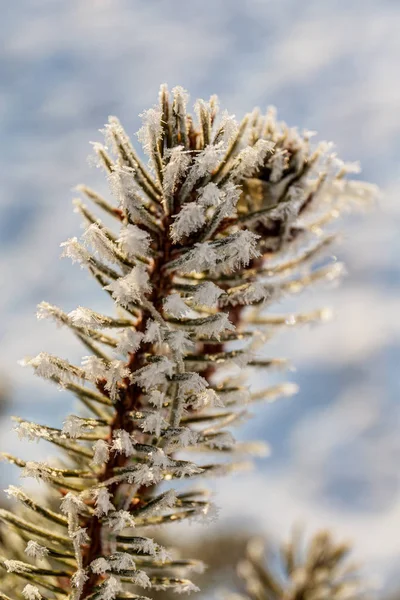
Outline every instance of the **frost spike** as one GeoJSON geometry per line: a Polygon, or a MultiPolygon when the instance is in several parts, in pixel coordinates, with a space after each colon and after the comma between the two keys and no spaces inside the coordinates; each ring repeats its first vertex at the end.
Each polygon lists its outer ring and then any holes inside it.
{"type": "Polygon", "coordinates": [[[118,119],[111,116],[109,120],[110,131],[114,138],[119,152],[121,156],[132,168],[135,173],[135,177],[142,188],[150,199],[151,199],[158,205],[160,198],[160,190],[137,155],[128,137],[125,133],[118,119]]]}

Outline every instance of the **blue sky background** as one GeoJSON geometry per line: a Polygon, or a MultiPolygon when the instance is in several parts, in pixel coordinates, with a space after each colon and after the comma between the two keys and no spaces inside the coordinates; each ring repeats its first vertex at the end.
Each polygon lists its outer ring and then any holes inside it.
{"type": "MultiPolygon", "coordinates": [[[[318,130],[320,138],[335,141],[339,153],[345,160],[362,160],[363,178],[379,184],[385,194],[379,204],[362,216],[352,217],[343,226],[343,242],[336,255],[346,261],[349,275],[339,289],[319,290],[296,299],[296,309],[330,305],[338,315],[332,324],[285,334],[272,344],[269,352],[289,356],[298,371],[288,375],[302,386],[298,397],[257,409],[259,418],[244,426],[240,436],[265,439],[272,445],[273,457],[257,465],[256,472],[217,485],[217,502],[224,506],[225,520],[257,515],[265,529],[280,538],[300,519],[311,529],[321,525],[335,527],[339,535],[354,540],[359,557],[376,576],[376,585],[394,579],[400,551],[399,438],[399,251],[400,78],[400,3],[396,0],[151,0],[21,0],[7,5],[0,24],[2,47],[0,62],[0,198],[1,280],[0,371],[11,388],[12,413],[58,424],[72,404],[67,395],[40,381],[15,364],[22,356],[44,350],[77,360],[82,351],[67,333],[35,318],[35,305],[43,299],[71,310],[78,304],[103,309],[106,301],[85,273],[58,259],[60,242],[79,233],[79,223],[71,208],[72,186],[83,181],[105,192],[107,186],[100,173],[87,165],[88,141],[101,139],[98,132],[110,114],[118,115],[132,136],[140,125],[138,113],[155,102],[160,82],[186,87],[193,98],[219,94],[222,106],[239,116],[254,106],[277,105],[280,116],[291,125],[318,130]]],[[[2,448],[18,451],[8,418],[0,421],[2,448]]],[[[40,445],[19,448],[24,456],[45,456],[49,449],[40,445]]],[[[2,466],[5,479],[17,474],[2,466]]]]}

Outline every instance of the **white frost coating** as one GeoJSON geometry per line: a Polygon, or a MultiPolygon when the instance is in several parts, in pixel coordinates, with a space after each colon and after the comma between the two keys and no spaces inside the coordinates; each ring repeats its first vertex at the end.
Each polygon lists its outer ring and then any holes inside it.
{"type": "Polygon", "coordinates": [[[223,141],[228,144],[237,133],[238,129],[238,124],[236,120],[234,115],[229,114],[225,108],[221,114],[221,119],[219,124],[218,129],[223,131],[223,141]]]}
{"type": "Polygon", "coordinates": [[[94,443],[93,448],[94,453],[93,455],[92,464],[99,466],[101,466],[108,462],[109,458],[109,453],[110,453],[108,444],[105,440],[99,439],[94,443]]]}
{"type": "Polygon", "coordinates": [[[69,491],[60,502],[60,508],[61,512],[69,516],[75,516],[86,512],[87,508],[85,504],[79,496],[69,491]]]}
{"type": "Polygon", "coordinates": [[[176,86],[172,89],[173,101],[173,111],[176,115],[181,116],[186,116],[186,109],[189,98],[188,92],[181,86],[176,86]]]}
{"type": "Polygon", "coordinates": [[[177,496],[175,490],[171,489],[166,492],[159,497],[154,505],[151,509],[147,509],[146,514],[151,515],[164,512],[165,510],[173,508],[175,505],[177,500],[177,496]]]}
{"type": "Polygon", "coordinates": [[[123,590],[122,585],[120,581],[115,577],[109,577],[103,584],[100,589],[99,593],[98,598],[102,600],[114,600],[117,594],[123,590]]]}
{"type": "Polygon", "coordinates": [[[119,388],[119,384],[126,378],[130,376],[130,371],[125,362],[118,360],[114,360],[109,363],[105,373],[106,383],[104,388],[110,392],[110,399],[114,401],[118,399],[119,388]]]}
{"type": "Polygon", "coordinates": [[[167,199],[174,193],[179,182],[183,177],[187,171],[191,160],[189,153],[185,151],[184,146],[178,146],[167,151],[166,155],[169,161],[164,168],[163,187],[164,195],[167,199]]]}
{"type": "Polygon", "coordinates": [[[82,528],[79,527],[72,533],[71,537],[76,543],[79,546],[89,543],[90,539],[87,533],[87,532],[86,528],[82,528]]]}
{"type": "Polygon", "coordinates": [[[84,246],[79,243],[76,237],[73,237],[60,244],[60,246],[63,250],[61,256],[62,257],[70,258],[73,263],[78,263],[83,268],[90,260],[90,255],[84,247],[84,246]]]}
{"type": "Polygon", "coordinates": [[[207,406],[215,408],[221,408],[226,407],[221,397],[214,390],[210,389],[206,389],[199,394],[196,398],[193,404],[193,408],[200,409],[207,406]]]}
{"type": "Polygon", "coordinates": [[[149,412],[146,416],[141,423],[140,426],[143,431],[149,433],[154,433],[159,438],[163,425],[168,425],[160,412],[149,412]]]}
{"type": "Polygon", "coordinates": [[[253,282],[245,291],[243,294],[245,304],[251,304],[257,302],[261,300],[274,299],[279,295],[279,290],[271,286],[267,286],[259,282],[253,282]]]}
{"type": "Polygon", "coordinates": [[[181,584],[176,584],[173,589],[176,593],[180,594],[182,593],[189,594],[193,592],[199,592],[200,588],[190,581],[186,579],[185,583],[181,584]]]}
{"type": "Polygon", "coordinates": [[[146,329],[143,339],[144,342],[162,344],[164,339],[164,328],[158,322],[153,320],[149,320],[146,329]]]}
{"type": "Polygon", "coordinates": [[[28,461],[23,469],[21,473],[21,477],[32,477],[37,481],[41,480],[48,481],[51,470],[46,464],[42,462],[28,461]]]}
{"type": "Polygon", "coordinates": [[[62,429],[62,433],[71,438],[74,439],[78,438],[79,436],[90,429],[87,424],[85,419],[83,419],[74,415],[68,415],[64,421],[62,429]]]}
{"type": "Polygon", "coordinates": [[[218,256],[212,246],[209,242],[195,243],[193,250],[186,255],[183,264],[179,266],[179,270],[183,272],[183,273],[200,272],[207,270],[212,270],[215,266],[217,262],[218,256]]]}
{"type": "Polygon", "coordinates": [[[174,474],[177,476],[182,478],[187,477],[191,477],[191,476],[203,473],[203,469],[194,463],[188,463],[176,464],[174,468],[174,474]]]}
{"type": "Polygon", "coordinates": [[[152,586],[151,582],[147,574],[143,571],[139,570],[138,572],[137,570],[133,577],[134,583],[140,587],[147,588],[153,587],[152,586]]]}
{"type": "Polygon", "coordinates": [[[198,122],[201,123],[202,119],[202,115],[204,115],[208,121],[209,119],[210,121],[210,107],[208,102],[207,102],[203,99],[197,99],[194,104],[194,111],[196,115],[198,122]]]}
{"type": "Polygon", "coordinates": [[[173,372],[175,365],[174,363],[166,357],[161,357],[159,360],[135,372],[132,379],[141,387],[147,390],[156,385],[165,381],[166,375],[171,376],[173,372]]]}
{"type": "Polygon", "coordinates": [[[112,292],[112,297],[122,306],[128,306],[136,302],[140,303],[144,295],[149,293],[151,290],[148,273],[143,265],[134,266],[129,274],[114,281],[105,287],[105,289],[112,292]]]}
{"type": "Polygon", "coordinates": [[[152,390],[148,396],[146,396],[146,398],[150,404],[151,404],[157,408],[160,409],[165,401],[165,394],[164,394],[158,390],[152,390]]]}
{"type": "Polygon", "coordinates": [[[134,451],[133,441],[131,435],[127,431],[119,429],[121,430],[115,430],[113,434],[112,448],[115,452],[123,454],[128,457],[134,454],[135,450],[134,451]]]}
{"type": "Polygon", "coordinates": [[[138,140],[142,145],[145,152],[151,157],[152,151],[160,139],[162,134],[162,115],[161,111],[157,106],[144,111],[140,116],[142,118],[143,124],[142,128],[137,133],[138,140]]]}
{"type": "MultiPolygon", "coordinates": [[[[40,428],[34,423],[24,422],[20,422],[14,429],[18,436],[19,440],[25,439],[29,441],[34,441],[38,442],[42,436],[41,434],[46,432],[42,432],[40,428]]],[[[42,437],[46,437],[45,435],[42,437]]]]}
{"type": "Polygon", "coordinates": [[[214,145],[208,145],[196,156],[194,163],[188,175],[189,182],[193,185],[197,180],[206,175],[211,173],[219,164],[225,152],[225,143],[222,141],[214,145]]]}
{"type": "Polygon", "coordinates": [[[153,539],[149,538],[139,538],[131,543],[132,550],[139,552],[152,556],[156,556],[159,549],[159,545],[154,543],[153,539]]]}
{"type": "Polygon", "coordinates": [[[141,209],[146,202],[137,185],[134,178],[134,170],[126,166],[121,167],[115,167],[112,173],[108,177],[113,194],[120,204],[122,209],[126,210],[133,220],[143,224],[143,216],[141,209]]]}
{"type": "Polygon", "coordinates": [[[79,377],[83,377],[84,373],[78,368],[73,366],[67,361],[49,354],[45,352],[41,352],[35,357],[31,359],[25,359],[20,363],[24,366],[31,366],[35,369],[35,374],[46,379],[58,378],[61,383],[68,383],[79,377]]]}
{"type": "Polygon", "coordinates": [[[270,181],[274,183],[279,181],[282,177],[284,169],[286,169],[288,165],[288,154],[287,150],[276,150],[268,161],[268,165],[271,169],[270,177],[270,181]]]}
{"type": "Polygon", "coordinates": [[[195,291],[193,295],[193,302],[199,306],[203,306],[214,307],[218,299],[225,292],[212,282],[208,281],[197,286],[195,291]]]}
{"type": "Polygon", "coordinates": [[[58,307],[50,304],[44,301],[43,301],[38,304],[37,309],[38,309],[36,315],[38,320],[45,319],[52,319],[59,325],[63,324],[62,322],[62,318],[64,315],[63,311],[58,307]]]}
{"type": "Polygon", "coordinates": [[[236,164],[234,168],[234,175],[236,179],[240,180],[246,177],[251,177],[258,167],[262,165],[268,153],[272,151],[274,147],[274,143],[260,138],[253,146],[248,146],[240,152],[236,160],[236,164]]]}
{"type": "Polygon", "coordinates": [[[124,354],[133,353],[137,351],[143,338],[143,333],[130,328],[126,328],[120,335],[118,344],[116,348],[116,352],[120,354],[124,354]]]}
{"type": "Polygon", "coordinates": [[[4,564],[8,573],[15,573],[22,574],[31,572],[31,570],[30,565],[18,560],[6,560],[5,559],[4,564]]]}
{"type": "Polygon", "coordinates": [[[163,305],[165,311],[170,315],[177,318],[181,318],[185,316],[190,312],[190,308],[189,308],[181,297],[179,293],[173,293],[165,298],[163,305]]]}
{"type": "Polygon", "coordinates": [[[8,498],[13,498],[22,500],[23,496],[24,497],[23,493],[21,489],[13,485],[9,485],[5,490],[5,492],[8,498]]]}
{"type": "Polygon", "coordinates": [[[163,450],[159,448],[159,449],[153,451],[149,453],[149,457],[152,463],[155,468],[166,468],[170,466],[171,462],[170,458],[165,454],[163,450]]]}
{"type": "Polygon", "coordinates": [[[190,338],[190,334],[182,330],[174,330],[169,333],[167,338],[168,344],[172,350],[180,354],[184,355],[194,349],[195,344],[190,338]]]}
{"type": "Polygon", "coordinates": [[[25,552],[27,556],[37,558],[40,560],[47,556],[49,552],[49,551],[46,547],[41,545],[35,541],[31,540],[27,543],[26,549],[25,547],[25,552]]]}
{"type": "Polygon", "coordinates": [[[26,584],[22,591],[22,594],[26,600],[41,600],[42,597],[38,588],[37,587],[30,584],[26,584]]]}
{"type": "Polygon", "coordinates": [[[236,215],[235,207],[241,195],[242,191],[240,186],[236,185],[233,182],[229,181],[221,188],[213,183],[207,184],[199,194],[199,202],[201,206],[218,208],[218,218],[217,225],[223,218],[232,217],[236,215]]]}
{"type": "Polygon", "coordinates": [[[149,465],[142,463],[143,464],[138,464],[134,471],[127,474],[127,480],[130,484],[134,482],[139,485],[144,485],[148,486],[158,482],[160,480],[155,477],[156,473],[149,465]]]}
{"type": "Polygon", "coordinates": [[[94,151],[94,155],[89,155],[88,160],[89,164],[92,165],[97,168],[100,169],[104,168],[104,163],[101,158],[101,154],[107,151],[108,147],[103,144],[99,142],[89,142],[92,146],[94,151]]]}
{"type": "Polygon", "coordinates": [[[279,285],[276,286],[263,284],[255,281],[247,286],[232,292],[223,300],[223,305],[229,305],[233,306],[240,305],[249,305],[261,302],[261,301],[270,303],[270,302],[278,300],[282,295],[282,291],[279,285]]]}
{"type": "Polygon", "coordinates": [[[198,394],[204,391],[209,385],[206,379],[205,379],[196,372],[187,372],[180,378],[179,383],[179,390],[181,394],[186,395],[198,394]]]}
{"type": "Polygon", "coordinates": [[[178,435],[178,440],[180,445],[183,447],[191,446],[197,444],[199,438],[199,434],[196,432],[187,427],[182,427],[178,435]]]}
{"type": "Polygon", "coordinates": [[[118,572],[126,570],[135,570],[135,563],[131,555],[127,553],[121,552],[117,552],[112,555],[111,560],[112,569],[118,572]]]}
{"type": "Polygon", "coordinates": [[[202,228],[206,221],[204,209],[203,207],[195,202],[191,202],[184,205],[183,206],[178,214],[174,216],[174,222],[170,228],[170,232],[171,238],[174,243],[178,242],[188,235],[197,231],[202,228]]]}
{"type": "Polygon", "coordinates": [[[105,362],[101,359],[97,357],[93,356],[87,356],[82,358],[82,366],[84,370],[86,379],[91,382],[94,383],[102,379],[104,379],[106,371],[106,366],[105,362]]]}
{"type": "Polygon", "coordinates": [[[117,241],[120,245],[121,249],[126,253],[128,257],[133,259],[137,256],[141,256],[148,257],[151,242],[151,238],[148,233],[136,225],[129,224],[121,230],[120,235],[117,241]]]}
{"type": "Polygon", "coordinates": [[[92,223],[84,232],[82,238],[86,244],[90,245],[95,253],[107,261],[114,263],[118,263],[118,258],[117,258],[113,242],[107,236],[104,230],[96,223],[92,223]]]}
{"type": "Polygon", "coordinates": [[[91,562],[90,567],[94,574],[103,574],[110,570],[111,570],[111,566],[110,562],[103,557],[101,557],[91,562]]]}
{"type": "Polygon", "coordinates": [[[229,320],[227,313],[221,312],[223,313],[218,313],[207,319],[207,322],[203,324],[196,327],[196,331],[198,335],[203,335],[210,338],[214,337],[219,340],[221,333],[225,331],[234,331],[235,327],[229,320]]]}
{"type": "Polygon", "coordinates": [[[135,527],[135,522],[133,517],[128,511],[124,510],[120,510],[110,514],[108,518],[107,523],[111,529],[115,532],[120,532],[126,528],[131,528],[135,527]]]}
{"type": "Polygon", "coordinates": [[[95,512],[96,516],[100,517],[107,514],[111,511],[115,511],[115,508],[110,499],[111,495],[105,487],[94,490],[93,495],[95,499],[95,506],[96,504],[95,512]]]}
{"type": "Polygon", "coordinates": [[[221,198],[221,189],[215,183],[211,182],[199,190],[198,195],[198,201],[202,206],[207,207],[213,207],[217,206],[220,202],[221,198]]]}
{"type": "Polygon", "coordinates": [[[223,187],[222,190],[223,194],[222,197],[224,201],[228,201],[231,203],[232,209],[237,203],[242,193],[242,189],[240,185],[235,184],[229,180],[223,187]]]}
{"type": "Polygon", "coordinates": [[[71,583],[72,587],[76,589],[76,598],[80,598],[81,595],[83,590],[84,585],[88,579],[88,576],[86,572],[83,568],[79,568],[74,574],[72,578],[71,579],[71,583]]]}
{"type": "Polygon", "coordinates": [[[101,315],[96,313],[90,309],[83,307],[79,306],[74,310],[67,314],[73,324],[79,327],[90,328],[98,328],[104,326],[104,320],[101,315]]]}
{"type": "Polygon", "coordinates": [[[260,253],[257,247],[257,242],[260,236],[248,230],[240,230],[240,231],[232,235],[227,244],[226,244],[220,248],[221,254],[223,259],[221,265],[222,270],[226,272],[232,271],[248,265],[252,259],[259,257],[260,253]]]}
{"type": "Polygon", "coordinates": [[[172,560],[172,557],[171,552],[166,549],[166,548],[162,546],[156,545],[156,556],[158,560],[162,563],[164,563],[169,560],[172,560]]]}

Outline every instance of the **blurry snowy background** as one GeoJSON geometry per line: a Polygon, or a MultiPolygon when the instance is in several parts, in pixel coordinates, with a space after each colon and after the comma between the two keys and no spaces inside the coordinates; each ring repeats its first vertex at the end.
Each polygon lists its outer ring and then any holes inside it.
{"type": "MultiPolygon", "coordinates": [[[[78,303],[100,309],[105,301],[87,274],[58,259],[60,242],[78,233],[78,218],[71,211],[72,186],[83,181],[106,192],[103,176],[86,163],[90,140],[101,139],[98,130],[110,114],[118,115],[131,135],[140,127],[138,114],[156,101],[159,83],[185,86],[193,98],[219,94],[222,106],[240,117],[255,105],[276,104],[280,116],[291,125],[318,130],[320,138],[335,141],[342,159],[362,161],[363,178],[379,184],[385,193],[380,205],[363,217],[351,217],[343,227],[344,239],[337,256],[345,259],[350,275],[339,289],[314,292],[296,299],[297,310],[330,304],[338,317],[332,324],[284,334],[271,348],[271,353],[289,356],[298,371],[288,375],[302,386],[299,396],[257,409],[259,418],[245,426],[240,435],[267,440],[273,447],[272,457],[258,464],[256,472],[218,483],[217,502],[224,504],[224,519],[232,523],[256,514],[265,528],[281,539],[294,522],[303,521],[310,530],[319,525],[334,526],[338,534],[354,540],[358,556],[383,580],[393,582],[400,552],[399,421],[399,396],[400,319],[399,315],[400,255],[399,155],[400,151],[400,0],[138,0],[18,0],[2,11],[0,74],[0,156],[1,317],[0,378],[10,386],[12,405],[8,412],[57,424],[70,407],[70,398],[16,365],[21,356],[45,350],[76,360],[82,351],[67,333],[35,318],[35,305],[43,299],[71,311],[78,303]]],[[[18,453],[7,416],[0,421],[1,447],[18,453]]],[[[29,457],[46,455],[47,446],[30,446],[29,457]]],[[[15,470],[1,465],[2,479],[16,476],[15,470]]]]}

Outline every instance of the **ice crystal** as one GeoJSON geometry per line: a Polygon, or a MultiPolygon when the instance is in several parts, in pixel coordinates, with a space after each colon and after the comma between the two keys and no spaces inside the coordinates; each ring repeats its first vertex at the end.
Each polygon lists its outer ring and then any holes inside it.
{"type": "Polygon", "coordinates": [[[120,278],[106,286],[105,289],[111,291],[113,297],[120,306],[128,307],[136,302],[140,302],[144,295],[151,291],[148,274],[144,266],[140,265],[132,268],[131,272],[125,276],[120,278]]]}
{"type": "Polygon", "coordinates": [[[93,383],[105,378],[106,366],[103,360],[95,356],[88,356],[82,358],[82,364],[85,374],[86,378],[93,383]]]}
{"type": "Polygon", "coordinates": [[[208,281],[197,286],[195,292],[193,296],[193,300],[196,305],[203,306],[207,306],[211,307],[215,305],[218,299],[224,292],[224,291],[212,282],[208,281]]]}
{"type": "Polygon", "coordinates": [[[86,431],[88,427],[87,428],[86,420],[81,418],[74,415],[69,415],[65,420],[63,425],[62,432],[66,435],[71,438],[76,438],[86,431]]]}
{"type": "Polygon", "coordinates": [[[141,424],[141,428],[142,428],[144,432],[150,433],[154,433],[159,438],[161,432],[161,428],[164,422],[163,416],[158,412],[150,412],[144,419],[141,424]]]}
{"type": "Polygon", "coordinates": [[[133,259],[138,256],[148,256],[151,240],[149,233],[135,225],[129,224],[123,229],[122,229],[119,237],[117,241],[118,241],[122,249],[129,257],[133,259]]]}
{"type": "Polygon", "coordinates": [[[133,443],[131,436],[128,431],[122,430],[115,430],[113,433],[112,450],[118,453],[124,454],[127,457],[131,456],[134,452],[134,448],[133,443]]]}
{"type": "Polygon", "coordinates": [[[125,354],[133,353],[137,351],[144,336],[142,332],[135,331],[132,329],[127,329],[120,335],[116,351],[120,354],[125,354]]]}
{"type": "Polygon", "coordinates": [[[118,578],[111,576],[102,584],[98,597],[103,600],[113,600],[122,589],[122,585],[118,578]]]}
{"type": "Polygon", "coordinates": [[[223,331],[234,331],[235,327],[229,320],[228,313],[221,312],[212,317],[208,319],[202,324],[197,327],[197,332],[200,334],[210,338],[215,336],[218,340],[223,331]]]}
{"type": "Polygon", "coordinates": [[[179,318],[186,316],[190,310],[189,308],[178,293],[173,293],[166,298],[164,302],[164,310],[170,315],[179,318]]]}
{"type": "Polygon", "coordinates": [[[181,212],[175,217],[175,221],[171,227],[171,237],[174,242],[180,241],[181,239],[198,230],[204,225],[206,221],[204,209],[203,207],[195,202],[191,202],[183,206],[181,212]]]}
{"type": "Polygon", "coordinates": [[[37,587],[30,584],[28,584],[22,589],[22,594],[26,600],[41,600],[42,597],[38,588],[37,587]]]}
{"type": "Polygon", "coordinates": [[[116,510],[110,499],[111,497],[110,493],[106,488],[102,487],[94,491],[95,503],[96,506],[95,513],[98,516],[107,515],[111,511],[116,510]]]}
{"type": "Polygon", "coordinates": [[[25,554],[26,552],[27,556],[34,557],[39,559],[43,559],[49,552],[47,548],[32,540],[30,540],[27,545],[25,549],[25,554]]]}
{"type": "Polygon", "coordinates": [[[92,462],[96,465],[102,465],[108,461],[110,453],[109,446],[105,440],[99,439],[94,443],[93,447],[94,453],[92,462]]]}
{"type": "Polygon", "coordinates": [[[105,558],[101,557],[97,559],[96,559],[92,562],[90,566],[94,574],[103,574],[110,570],[111,568],[111,564],[105,558]]]}
{"type": "Polygon", "coordinates": [[[133,516],[129,512],[124,510],[122,510],[111,513],[108,519],[108,524],[114,532],[119,532],[128,527],[135,527],[135,522],[133,516]]]}
{"type": "Polygon", "coordinates": [[[29,573],[30,571],[29,565],[17,560],[5,560],[4,563],[8,573],[18,573],[20,574],[29,573]]]}
{"type": "Polygon", "coordinates": [[[144,342],[156,343],[161,344],[164,339],[164,329],[158,321],[149,320],[146,329],[143,339],[144,342]]]}

